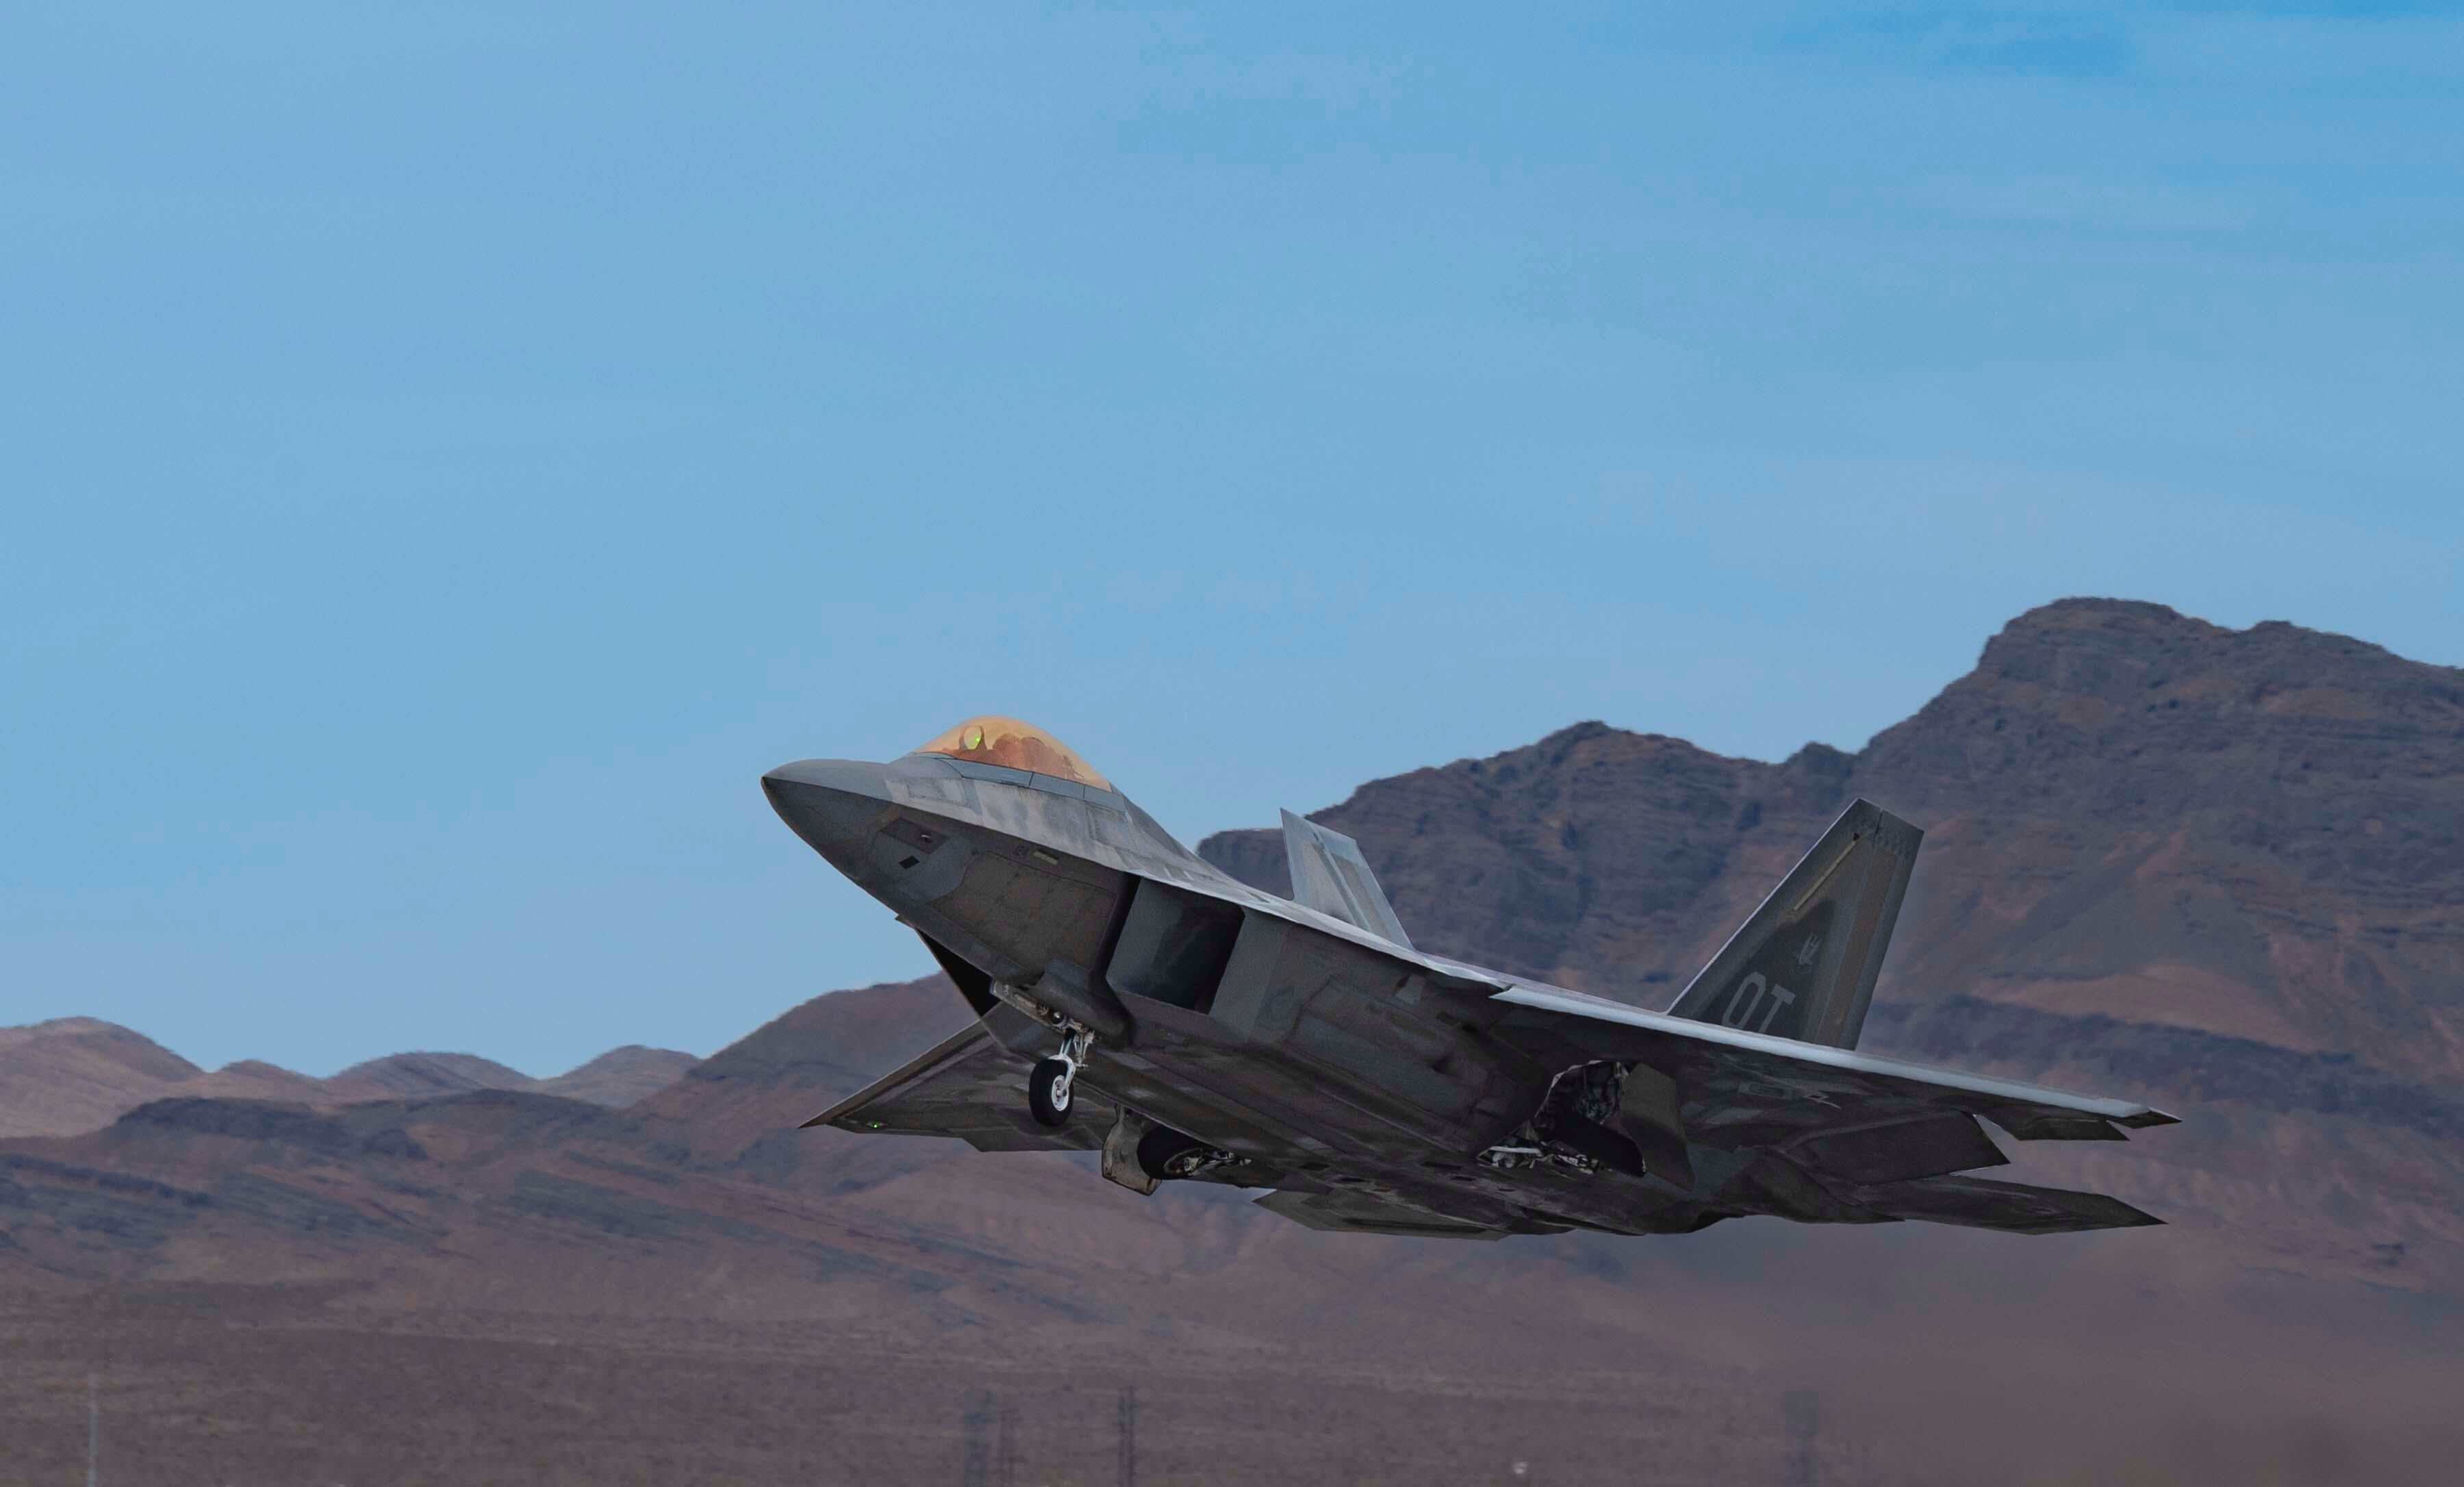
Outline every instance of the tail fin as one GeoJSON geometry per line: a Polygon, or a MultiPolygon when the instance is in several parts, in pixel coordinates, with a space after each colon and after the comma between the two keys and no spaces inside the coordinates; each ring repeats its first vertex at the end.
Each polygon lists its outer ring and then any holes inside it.
{"type": "Polygon", "coordinates": [[[1410,943],[1386,897],[1353,840],[1286,810],[1282,813],[1294,901],[1346,922],[1409,950],[1410,943]]]}
{"type": "Polygon", "coordinates": [[[1668,1009],[1673,1016],[1843,1048],[1855,1047],[1922,840],[1922,831],[1861,798],[1853,803],[1668,1009]]]}

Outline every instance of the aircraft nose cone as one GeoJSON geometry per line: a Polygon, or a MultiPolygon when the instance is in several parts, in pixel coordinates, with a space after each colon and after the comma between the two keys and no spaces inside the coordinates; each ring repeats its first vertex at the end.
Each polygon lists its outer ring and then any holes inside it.
{"type": "Polygon", "coordinates": [[[777,814],[797,835],[826,857],[851,853],[861,845],[890,797],[882,766],[863,761],[812,759],[782,765],[763,775],[762,788],[777,814]]]}

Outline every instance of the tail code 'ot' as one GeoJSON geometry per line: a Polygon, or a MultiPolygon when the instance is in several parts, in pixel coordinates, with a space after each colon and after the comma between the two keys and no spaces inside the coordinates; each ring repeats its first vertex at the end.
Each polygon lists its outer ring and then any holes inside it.
{"type": "Polygon", "coordinates": [[[1861,798],[1850,806],[1668,1009],[1675,1017],[1843,1048],[1855,1047],[1924,833],[1861,798]]]}

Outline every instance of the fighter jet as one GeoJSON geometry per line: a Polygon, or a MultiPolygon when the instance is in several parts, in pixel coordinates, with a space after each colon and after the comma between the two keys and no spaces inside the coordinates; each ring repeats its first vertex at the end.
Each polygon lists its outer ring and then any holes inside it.
{"type": "Polygon", "coordinates": [[[967,1028],[807,1123],[849,1131],[953,1136],[985,1151],[1096,1150],[1102,1176],[1144,1194],[1174,1179],[1267,1190],[1259,1205],[1318,1230],[1482,1239],[1584,1229],[1625,1235],[1685,1233],[1750,1214],[1837,1224],[1917,1219],[2034,1235],[2159,1223],[2117,1198],[1969,1176],[2007,1161],[1979,1118],[2018,1140],[2124,1140],[2122,1130],[2174,1123],[2147,1106],[1855,1052],[1923,833],[1867,800],[1855,801],[1663,1012],[1462,962],[1416,949],[1353,841],[1287,811],[1283,822],[1294,898],[1283,899],[1238,882],[1196,856],[1053,734],[1008,717],[979,716],[889,763],[812,758],[770,771],[762,784],[777,813],[809,846],[913,929],[978,1017],[967,1028]]]}

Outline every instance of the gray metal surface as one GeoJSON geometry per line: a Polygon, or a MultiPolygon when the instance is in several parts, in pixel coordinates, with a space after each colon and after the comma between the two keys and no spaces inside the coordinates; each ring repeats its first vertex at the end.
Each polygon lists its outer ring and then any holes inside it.
{"type": "Polygon", "coordinates": [[[1020,1093],[1023,1086],[1019,1061],[979,1021],[805,1124],[806,1127],[829,1125],[858,1132],[953,1136],[981,1150],[1096,1150],[1112,1117],[1112,1105],[1092,1090],[1086,1091],[1082,1119],[1057,1130],[1035,1125],[1020,1093]]]}
{"type": "MultiPolygon", "coordinates": [[[[1983,1114],[1996,1109],[2090,1115],[2133,1127],[2174,1124],[2174,1119],[2135,1101],[2079,1095],[2048,1087],[1696,1022],[1558,988],[1529,984],[1512,986],[1496,994],[1496,1000],[1561,1016],[1639,1030],[1665,1042],[1583,1038],[1583,1046],[1648,1046],[1659,1052],[1678,1044],[1709,1062],[1737,1069],[1746,1079],[1820,1082],[1820,1088],[1859,1087],[1951,1101],[1983,1114]],[[1814,1071],[1837,1071],[1852,1078],[1844,1082],[1814,1071]]],[[[1536,1024],[1570,1032],[1562,1021],[1536,1024]]]]}
{"type": "Polygon", "coordinates": [[[1853,802],[1669,1008],[1672,1016],[1845,1048],[1855,1047],[1922,842],[1922,831],[1861,798],[1853,802]]]}
{"type": "Polygon", "coordinates": [[[1354,840],[1287,811],[1281,812],[1294,902],[1344,921],[1407,950],[1411,943],[1354,840]]]}
{"type": "Polygon", "coordinates": [[[1856,802],[1666,1014],[1503,974],[1415,950],[1353,841],[1286,813],[1297,903],[1237,884],[1196,857],[1046,733],[993,719],[1017,733],[1009,757],[1060,760],[1076,778],[935,753],[880,764],[810,759],[771,772],[763,785],[780,816],[835,867],[925,936],[983,1016],[979,1023],[815,1119],[843,1130],[955,1136],[986,1150],[1102,1149],[1104,1174],[1142,1192],[1166,1176],[1272,1190],[1262,1206],[1321,1230],[1477,1238],[1586,1228],[1627,1234],[1683,1232],[1745,1214],[1855,1224],[1919,1219],[2036,1234],[2155,1222],[2119,1201],[1959,1175],[2006,1161],[1979,1119],[2020,1140],[2110,1140],[2172,1119],[2146,1106],[1853,1052],[1921,834],[1869,802],[1856,802]],[[1059,1048],[1062,1025],[1093,1029],[1067,1126],[1037,1126],[1024,1098],[1027,1063],[1059,1048]],[[1160,1142],[1183,1154],[1169,1173],[1142,1168],[1160,1142]]]}

